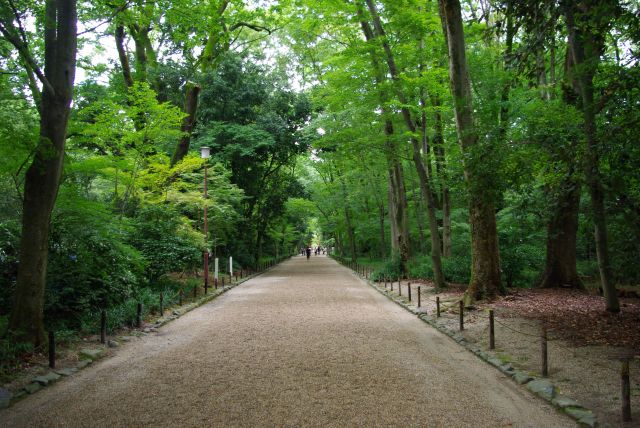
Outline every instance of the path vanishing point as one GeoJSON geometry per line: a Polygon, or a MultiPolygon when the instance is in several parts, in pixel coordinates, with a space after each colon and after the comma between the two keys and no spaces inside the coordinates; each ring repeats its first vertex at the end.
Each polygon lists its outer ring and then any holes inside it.
{"type": "Polygon", "coordinates": [[[365,284],[349,270],[323,255],[310,258],[294,257],[199,308],[160,328],[157,332],[123,345],[114,356],[96,363],[0,413],[1,427],[117,427],[124,426],[221,427],[240,426],[263,427],[334,426],[521,427],[572,427],[576,424],[452,341],[365,284]]]}

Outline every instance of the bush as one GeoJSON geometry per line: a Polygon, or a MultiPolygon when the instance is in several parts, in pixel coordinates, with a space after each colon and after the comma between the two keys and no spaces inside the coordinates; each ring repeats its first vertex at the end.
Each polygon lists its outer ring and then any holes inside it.
{"type": "Polygon", "coordinates": [[[398,278],[401,274],[401,267],[400,260],[398,255],[394,255],[391,259],[385,260],[371,275],[371,279],[374,281],[383,281],[387,278],[398,278]]]}
{"type": "Polygon", "coordinates": [[[167,206],[150,206],[141,210],[134,222],[134,230],[130,237],[131,244],[140,251],[148,262],[146,269],[147,276],[151,284],[155,283],[159,278],[167,273],[191,270],[196,269],[201,263],[203,240],[201,235],[196,233],[187,225],[183,223],[180,215],[174,210],[167,206]]]}
{"type": "Polygon", "coordinates": [[[471,272],[471,255],[464,254],[442,259],[445,279],[448,282],[464,284],[470,282],[471,272]]]}
{"type": "Polygon", "coordinates": [[[408,266],[409,276],[414,278],[433,279],[434,275],[430,256],[422,256],[409,261],[408,266]]]}

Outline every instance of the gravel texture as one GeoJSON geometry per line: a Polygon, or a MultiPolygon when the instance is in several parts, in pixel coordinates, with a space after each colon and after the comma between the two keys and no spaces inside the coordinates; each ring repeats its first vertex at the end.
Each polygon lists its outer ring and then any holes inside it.
{"type": "Polygon", "coordinates": [[[570,427],[576,424],[493,368],[367,286],[344,267],[321,255],[312,258],[296,257],[170,323],[142,339],[123,344],[114,357],[105,359],[0,412],[0,426],[94,426],[379,426],[570,427]]]}

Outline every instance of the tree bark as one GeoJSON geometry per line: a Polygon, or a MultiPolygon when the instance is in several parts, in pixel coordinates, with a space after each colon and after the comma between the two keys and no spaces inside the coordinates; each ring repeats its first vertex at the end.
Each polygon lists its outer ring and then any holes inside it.
{"type": "Polygon", "coordinates": [[[134,82],[131,73],[131,69],[127,54],[124,46],[124,42],[125,32],[124,25],[120,24],[115,28],[115,34],[116,46],[122,70],[124,80],[126,88],[131,88],[134,82]]]}
{"type": "Polygon", "coordinates": [[[601,37],[593,31],[595,26],[590,20],[594,12],[589,1],[585,1],[580,4],[581,11],[572,1],[565,4],[566,23],[568,32],[568,48],[571,55],[575,74],[574,81],[577,85],[576,91],[580,96],[583,115],[586,140],[584,159],[585,177],[591,198],[592,212],[594,220],[596,249],[602,287],[606,303],[607,311],[615,313],[621,311],[616,289],[612,281],[604,200],[604,193],[599,165],[599,143],[597,135],[593,80],[603,46],[601,37]]]}
{"type": "Polygon", "coordinates": [[[181,161],[189,151],[191,135],[195,126],[196,122],[198,102],[198,98],[201,88],[200,86],[189,81],[186,86],[185,102],[184,111],[186,114],[181,126],[181,131],[183,134],[177,146],[171,161],[172,166],[181,161]]]}
{"type": "Polygon", "coordinates": [[[16,288],[9,327],[12,332],[38,346],[44,342],[44,325],[43,320],[44,298],[48,253],[48,243],[51,215],[56,200],[62,172],[67,128],[73,91],[76,64],[77,42],[77,13],[75,0],[47,0],[45,6],[45,23],[44,42],[45,60],[44,75],[47,81],[42,94],[42,106],[40,112],[40,137],[33,160],[26,173],[25,181],[20,259],[16,288]]]}
{"type": "Polygon", "coordinates": [[[539,287],[544,288],[566,287],[583,289],[584,287],[578,275],[576,267],[576,240],[578,228],[578,220],[580,196],[580,186],[570,172],[564,179],[558,194],[547,229],[546,263],[539,287]]]}
{"type": "Polygon", "coordinates": [[[380,238],[380,255],[381,259],[386,259],[386,250],[385,227],[385,210],[384,203],[380,202],[378,207],[379,213],[380,238]]]}
{"type": "Polygon", "coordinates": [[[466,306],[472,306],[477,299],[485,298],[492,299],[502,291],[498,240],[493,197],[490,193],[491,185],[491,176],[483,164],[483,158],[474,153],[478,151],[478,135],[474,125],[470,79],[466,57],[462,20],[459,0],[439,0],[442,14],[441,18],[446,29],[449,54],[449,71],[458,138],[465,159],[464,166],[465,176],[468,186],[472,252],[471,280],[465,293],[464,302],[466,306]],[[475,159],[468,159],[472,154],[475,159]]]}

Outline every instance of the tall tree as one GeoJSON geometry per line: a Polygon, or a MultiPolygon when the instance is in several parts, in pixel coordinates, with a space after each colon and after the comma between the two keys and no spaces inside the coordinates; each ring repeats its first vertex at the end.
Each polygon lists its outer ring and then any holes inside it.
{"type": "MultiPolygon", "coordinates": [[[[371,15],[376,38],[382,43],[390,75],[394,83],[394,87],[401,104],[401,111],[405,124],[411,133],[412,153],[414,164],[418,173],[420,186],[423,197],[427,205],[428,218],[431,240],[431,257],[435,283],[438,288],[443,288],[445,284],[441,258],[442,249],[436,214],[436,202],[434,197],[433,186],[431,179],[424,164],[421,152],[421,145],[416,136],[417,130],[408,105],[408,100],[399,84],[399,72],[376,6],[372,0],[365,0],[371,15]]],[[[372,35],[363,26],[366,39],[372,40],[372,35]]]]}
{"type": "Polygon", "coordinates": [[[471,279],[464,298],[465,306],[471,306],[478,298],[494,298],[502,289],[501,283],[499,250],[496,221],[494,196],[491,191],[492,185],[492,173],[483,163],[485,155],[486,145],[481,142],[474,123],[471,85],[465,49],[465,42],[460,4],[459,0],[439,0],[441,15],[445,30],[449,54],[449,72],[458,137],[462,151],[465,156],[464,169],[468,190],[471,231],[472,259],[471,279]]]}
{"type": "Polygon", "coordinates": [[[600,170],[600,143],[598,139],[596,119],[597,110],[594,89],[594,77],[604,49],[604,41],[610,27],[613,17],[618,11],[619,6],[617,1],[584,0],[576,2],[567,0],[563,4],[568,35],[568,47],[573,65],[575,88],[580,98],[580,104],[584,119],[584,128],[586,139],[584,162],[585,176],[590,195],[595,228],[595,239],[601,282],[606,302],[607,311],[616,313],[620,311],[620,306],[612,276],[608,244],[608,237],[604,201],[605,197],[600,170]]]}
{"type": "Polygon", "coordinates": [[[44,303],[45,279],[47,270],[49,235],[51,215],[57,196],[62,173],[68,124],[76,67],[77,41],[77,9],[76,0],[46,0],[44,11],[44,69],[40,68],[33,54],[33,48],[26,36],[20,12],[14,8],[14,2],[4,1],[3,12],[0,16],[0,32],[16,49],[29,73],[35,74],[42,85],[42,92],[33,94],[35,99],[40,99],[40,137],[25,177],[20,261],[14,302],[10,320],[10,330],[37,346],[43,343],[44,337],[43,313],[44,303]]]}

